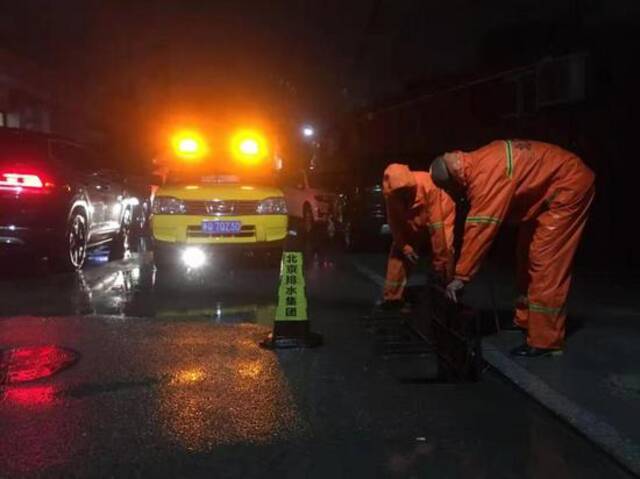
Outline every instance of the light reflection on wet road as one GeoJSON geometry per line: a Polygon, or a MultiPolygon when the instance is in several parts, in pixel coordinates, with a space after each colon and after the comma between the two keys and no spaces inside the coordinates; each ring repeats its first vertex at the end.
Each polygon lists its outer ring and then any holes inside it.
{"type": "MultiPolygon", "coordinates": [[[[172,371],[169,384],[176,387],[161,388],[157,394],[158,416],[165,425],[164,432],[169,440],[173,440],[189,451],[207,450],[223,444],[248,443],[261,443],[272,440],[277,437],[290,438],[297,433],[301,434],[304,428],[289,388],[275,356],[266,354],[253,343],[238,346],[231,356],[224,354],[211,358],[216,367],[206,369],[199,365],[187,364],[172,371]]],[[[221,334],[217,341],[225,342],[231,339],[227,334],[221,334]]],[[[215,348],[216,343],[212,341],[211,347],[215,348]]]]}
{"type": "Polygon", "coordinates": [[[105,315],[117,317],[156,317],[166,319],[208,319],[219,323],[254,322],[271,325],[276,299],[272,293],[277,286],[277,273],[246,260],[239,270],[229,269],[220,274],[209,271],[205,273],[189,273],[183,270],[171,271],[162,274],[153,267],[152,257],[148,252],[125,261],[111,264],[104,262],[104,255],[93,256],[88,267],[79,273],[68,275],[52,275],[41,277],[27,277],[21,282],[2,281],[2,315],[31,315],[54,316],[81,315],[105,315]],[[255,289],[256,281],[261,287],[255,289]]]}
{"type": "Polygon", "coordinates": [[[309,262],[307,273],[310,310],[314,329],[324,333],[326,344],[318,350],[271,352],[257,346],[268,332],[274,315],[277,274],[250,262],[205,276],[177,274],[157,275],[147,253],[122,262],[106,263],[98,257],[79,275],[37,276],[0,280],[0,348],[52,343],[77,351],[81,357],[74,366],[54,376],[31,383],[1,387],[0,410],[0,477],[66,476],[83,477],[394,477],[548,477],[569,478],[626,477],[610,461],[561,423],[490,373],[476,385],[432,385],[400,383],[392,371],[400,366],[375,357],[370,339],[358,320],[373,300],[376,291],[332,257],[309,262]]]}

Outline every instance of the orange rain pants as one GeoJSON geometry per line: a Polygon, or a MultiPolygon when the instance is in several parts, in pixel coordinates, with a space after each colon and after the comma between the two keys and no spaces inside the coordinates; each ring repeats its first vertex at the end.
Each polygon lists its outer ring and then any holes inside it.
{"type": "Polygon", "coordinates": [[[507,221],[520,225],[518,245],[518,288],[525,294],[517,304],[515,322],[528,330],[527,344],[535,347],[557,349],[564,346],[566,315],[566,302],[571,280],[571,265],[588,216],[588,212],[594,196],[595,175],[577,156],[554,145],[531,141],[508,140],[495,142],[470,153],[456,152],[445,155],[445,161],[453,177],[466,193],[470,208],[466,221],[462,250],[455,269],[455,277],[467,281],[476,273],[502,222],[507,221]]]}
{"type": "Polygon", "coordinates": [[[392,164],[386,168],[383,179],[383,191],[387,205],[387,217],[393,239],[388,261],[386,278],[383,295],[385,301],[402,301],[407,281],[413,265],[405,256],[409,253],[420,253],[425,250],[431,249],[433,269],[444,279],[449,279],[453,271],[453,234],[455,215],[455,204],[447,194],[435,186],[427,172],[412,172],[406,165],[392,164]]]}

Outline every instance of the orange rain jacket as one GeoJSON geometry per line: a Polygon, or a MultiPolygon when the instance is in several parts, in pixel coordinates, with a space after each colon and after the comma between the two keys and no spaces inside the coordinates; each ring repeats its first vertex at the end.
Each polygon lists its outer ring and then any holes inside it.
{"type": "Polygon", "coordinates": [[[453,266],[453,235],[455,216],[455,204],[445,192],[437,188],[428,172],[412,172],[406,165],[392,164],[385,169],[383,180],[383,191],[387,204],[387,216],[393,238],[387,270],[387,279],[384,290],[384,300],[401,300],[412,265],[405,257],[407,253],[422,249],[423,246],[429,245],[432,253],[432,263],[434,270],[447,280],[451,277],[453,266]],[[401,189],[414,190],[414,196],[411,206],[405,203],[400,195],[394,193],[401,189]]]}
{"type": "Polygon", "coordinates": [[[453,152],[445,155],[445,162],[454,179],[465,191],[470,207],[466,221],[462,248],[455,270],[455,277],[467,281],[476,273],[501,224],[506,221],[521,225],[519,244],[519,276],[527,279],[520,281],[526,292],[525,310],[516,311],[516,322],[529,330],[528,342],[531,346],[546,348],[559,348],[563,346],[565,321],[565,304],[571,277],[571,264],[588,216],[588,211],[594,196],[594,174],[577,156],[556,146],[534,141],[509,140],[494,142],[474,152],[453,152]]]}

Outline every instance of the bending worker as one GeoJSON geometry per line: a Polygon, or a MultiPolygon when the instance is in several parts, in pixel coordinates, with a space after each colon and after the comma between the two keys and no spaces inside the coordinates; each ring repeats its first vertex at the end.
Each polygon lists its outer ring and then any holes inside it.
{"type": "Polygon", "coordinates": [[[453,301],[477,271],[503,221],[519,224],[518,256],[519,286],[527,296],[518,303],[514,321],[517,326],[527,330],[527,342],[512,351],[514,355],[530,357],[561,353],[564,345],[566,314],[565,305],[570,285],[572,262],[588,217],[588,212],[594,196],[594,173],[575,155],[556,146],[533,141],[508,140],[494,142],[474,152],[453,152],[437,158],[430,167],[434,182],[453,196],[465,195],[470,207],[465,224],[463,244],[452,281],[447,285],[447,294],[453,301]]]}
{"type": "Polygon", "coordinates": [[[441,278],[443,282],[451,279],[453,263],[453,232],[455,216],[455,204],[447,194],[435,186],[428,172],[412,172],[406,165],[392,164],[386,168],[383,178],[383,192],[387,206],[387,216],[393,239],[388,261],[386,281],[383,292],[384,300],[383,307],[391,308],[402,305],[408,277],[412,268],[418,261],[418,253],[430,244],[432,256],[432,264],[435,271],[441,278]]]}

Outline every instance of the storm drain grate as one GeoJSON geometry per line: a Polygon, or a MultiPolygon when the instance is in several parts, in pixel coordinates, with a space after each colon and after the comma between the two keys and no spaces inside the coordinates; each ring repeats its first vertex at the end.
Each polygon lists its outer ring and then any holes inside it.
{"type": "Polygon", "coordinates": [[[433,349],[428,341],[419,335],[410,327],[407,315],[373,311],[370,315],[363,318],[366,327],[374,336],[375,340],[374,349],[376,353],[384,357],[405,356],[420,356],[433,354],[433,349]]]}

